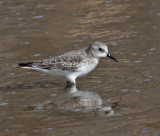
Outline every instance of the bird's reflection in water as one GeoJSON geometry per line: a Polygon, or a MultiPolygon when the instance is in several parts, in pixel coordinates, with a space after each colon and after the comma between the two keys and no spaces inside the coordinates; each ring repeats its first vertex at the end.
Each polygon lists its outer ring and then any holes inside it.
{"type": "Polygon", "coordinates": [[[109,116],[113,115],[114,113],[112,109],[112,106],[103,106],[102,97],[101,99],[100,95],[95,92],[90,91],[85,89],[81,90],[82,89],[76,89],[78,88],[74,85],[75,86],[68,87],[64,90],[66,91],[62,93],[57,95],[53,94],[48,100],[42,103],[37,104],[35,105],[36,109],[51,109],[63,111],[81,112],[84,113],[91,112],[104,113],[108,115],[109,116]]]}

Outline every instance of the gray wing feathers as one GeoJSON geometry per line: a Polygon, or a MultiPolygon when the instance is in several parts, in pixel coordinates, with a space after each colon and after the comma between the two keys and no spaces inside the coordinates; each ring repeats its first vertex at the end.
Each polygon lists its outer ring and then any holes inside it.
{"type": "Polygon", "coordinates": [[[78,50],[76,51],[72,51],[58,56],[52,57],[49,59],[45,59],[40,61],[34,62],[32,63],[32,67],[36,67],[44,69],[54,70],[60,71],[58,70],[65,71],[76,71],[80,65],[80,64],[83,60],[82,56],[84,56],[84,54],[87,58],[86,53],[84,50],[78,50]]]}

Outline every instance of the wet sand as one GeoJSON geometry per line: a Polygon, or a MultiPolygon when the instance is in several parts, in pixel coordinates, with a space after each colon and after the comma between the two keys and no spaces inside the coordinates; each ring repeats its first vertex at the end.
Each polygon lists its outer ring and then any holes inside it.
{"type": "Polygon", "coordinates": [[[159,73],[160,59],[159,55],[160,25],[160,1],[156,0],[133,0],[135,1],[127,0],[107,1],[85,0],[79,1],[75,0],[59,1],[49,0],[41,1],[43,0],[13,1],[9,0],[5,1],[0,1],[0,25],[0,65],[1,69],[0,74],[0,136],[56,136],[79,135],[88,136],[93,135],[108,136],[160,136],[160,116],[159,73]],[[89,44],[94,41],[102,41],[108,45],[110,53],[120,61],[117,63],[107,58],[103,58],[96,69],[88,75],[82,78],[77,78],[77,88],[66,88],[65,79],[50,76],[30,70],[22,69],[17,66],[18,62],[32,61],[50,57],[59,53],[76,49],[87,48],[89,44]]]}

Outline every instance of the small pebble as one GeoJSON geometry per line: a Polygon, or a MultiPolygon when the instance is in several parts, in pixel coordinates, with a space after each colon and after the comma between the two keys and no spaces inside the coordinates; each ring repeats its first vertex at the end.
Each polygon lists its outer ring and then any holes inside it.
{"type": "Polygon", "coordinates": [[[135,31],[134,34],[137,34],[139,32],[135,31]]]}
{"type": "Polygon", "coordinates": [[[118,54],[118,52],[113,52],[113,54],[118,54]]]}
{"type": "Polygon", "coordinates": [[[114,126],[113,129],[118,129],[118,127],[114,126]]]}
{"type": "Polygon", "coordinates": [[[33,72],[28,72],[26,73],[31,74],[33,72]]]}
{"type": "Polygon", "coordinates": [[[128,119],[133,119],[133,117],[128,117],[128,119]]]}
{"type": "Polygon", "coordinates": [[[125,16],[125,18],[129,19],[130,18],[132,17],[130,16],[125,16]]]}
{"type": "Polygon", "coordinates": [[[157,16],[160,16],[160,13],[157,13],[157,16]]]}
{"type": "Polygon", "coordinates": [[[77,16],[77,13],[73,13],[72,16],[77,16]]]}
{"type": "Polygon", "coordinates": [[[83,41],[84,40],[88,39],[88,37],[82,37],[83,41]]]}
{"type": "Polygon", "coordinates": [[[49,87],[49,85],[44,85],[45,88],[49,87]]]}
{"type": "Polygon", "coordinates": [[[127,35],[124,37],[128,38],[131,36],[127,35]]]}
{"type": "Polygon", "coordinates": [[[37,57],[42,55],[41,54],[36,54],[33,56],[37,57]]]}
{"type": "Polygon", "coordinates": [[[123,108],[123,110],[128,110],[128,108],[123,108]]]}
{"type": "Polygon", "coordinates": [[[133,28],[136,26],[132,25],[129,27],[133,28]]]}
{"type": "Polygon", "coordinates": [[[14,65],[11,67],[16,68],[17,68],[17,65],[14,65]]]}
{"type": "Polygon", "coordinates": [[[49,10],[50,10],[54,8],[54,5],[51,5],[47,8],[44,9],[49,10]]]}
{"type": "Polygon", "coordinates": [[[47,106],[46,109],[49,110],[53,109],[53,106],[47,106]]]}
{"type": "Polygon", "coordinates": [[[81,112],[83,110],[81,109],[76,109],[73,111],[77,112],[81,112]]]}
{"type": "Polygon", "coordinates": [[[75,133],[79,132],[77,130],[73,130],[73,133],[77,134],[75,133]]]}
{"type": "Polygon", "coordinates": [[[45,16],[33,16],[35,17],[31,17],[34,19],[41,19],[45,16]]]}
{"type": "Polygon", "coordinates": [[[53,128],[47,128],[48,132],[49,131],[53,130],[53,128]]]}
{"type": "Polygon", "coordinates": [[[118,44],[117,43],[113,43],[112,46],[118,46],[118,44]]]}
{"type": "Polygon", "coordinates": [[[131,61],[124,61],[125,63],[129,63],[131,61]]]}
{"type": "Polygon", "coordinates": [[[11,73],[8,75],[13,76],[15,75],[15,73],[11,73]]]}
{"type": "Polygon", "coordinates": [[[96,24],[96,22],[91,22],[91,24],[96,24]]]}
{"type": "Polygon", "coordinates": [[[159,27],[157,26],[153,26],[154,29],[157,29],[159,27]]]}
{"type": "Polygon", "coordinates": [[[157,49],[155,48],[151,48],[150,51],[155,51],[157,49]]]}
{"type": "Polygon", "coordinates": [[[125,0],[125,2],[130,2],[130,0],[125,0]]]}
{"type": "Polygon", "coordinates": [[[102,83],[102,81],[97,81],[98,84],[102,83]]]}
{"type": "Polygon", "coordinates": [[[108,4],[112,4],[114,2],[110,0],[109,0],[104,3],[108,4]]]}
{"type": "Polygon", "coordinates": [[[18,18],[16,19],[18,20],[22,20],[24,19],[20,17],[18,18]]]}
{"type": "Polygon", "coordinates": [[[123,89],[120,91],[124,92],[128,92],[128,89],[123,89]]]}
{"type": "Polygon", "coordinates": [[[152,81],[150,79],[146,79],[143,81],[147,82],[152,81]]]}
{"type": "Polygon", "coordinates": [[[52,98],[53,97],[57,96],[57,94],[51,94],[52,98]]]}
{"type": "Polygon", "coordinates": [[[52,117],[47,117],[47,118],[43,120],[48,121],[52,119],[52,117]]]}
{"type": "Polygon", "coordinates": [[[30,42],[25,42],[26,45],[30,44],[30,42]]]}
{"type": "Polygon", "coordinates": [[[135,90],[136,93],[137,91],[137,93],[142,91],[140,90],[135,90]]]}
{"type": "Polygon", "coordinates": [[[118,113],[114,115],[117,117],[120,117],[124,115],[120,113],[118,113]]]}
{"type": "Polygon", "coordinates": [[[15,92],[11,92],[12,95],[15,95],[17,93],[15,92]]]}
{"type": "Polygon", "coordinates": [[[151,55],[154,53],[152,52],[147,53],[151,55]]]}
{"type": "Polygon", "coordinates": [[[75,44],[74,47],[79,47],[79,45],[77,44],[75,44]]]}
{"type": "Polygon", "coordinates": [[[133,53],[133,56],[137,56],[137,53],[133,53]]]}
{"type": "Polygon", "coordinates": [[[8,127],[6,130],[5,128],[5,132],[8,132],[9,131],[8,127]]]}
{"type": "Polygon", "coordinates": [[[46,74],[40,74],[40,76],[46,76],[46,74]]]}
{"type": "Polygon", "coordinates": [[[136,63],[141,63],[141,61],[133,61],[136,63]]]}
{"type": "Polygon", "coordinates": [[[28,85],[31,87],[33,87],[35,85],[32,83],[28,85]]]}
{"type": "Polygon", "coordinates": [[[146,134],[149,133],[149,128],[143,128],[141,132],[142,134],[146,134]]]}
{"type": "Polygon", "coordinates": [[[45,107],[40,107],[42,106],[36,108],[39,110],[43,110],[44,108],[45,107]]]}
{"type": "Polygon", "coordinates": [[[92,134],[94,134],[94,131],[92,130],[89,132],[92,134]]]}
{"type": "Polygon", "coordinates": [[[7,106],[9,104],[7,103],[1,103],[0,106],[7,106]]]}
{"type": "Polygon", "coordinates": [[[23,105],[24,108],[27,108],[29,106],[27,105],[23,105]]]}

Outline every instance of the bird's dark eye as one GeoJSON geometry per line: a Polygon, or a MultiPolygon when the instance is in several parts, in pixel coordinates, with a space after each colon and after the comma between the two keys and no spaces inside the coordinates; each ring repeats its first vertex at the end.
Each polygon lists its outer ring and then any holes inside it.
{"type": "Polygon", "coordinates": [[[98,48],[100,49],[98,50],[102,52],[104,50],[102,48],[98,48]]]}

